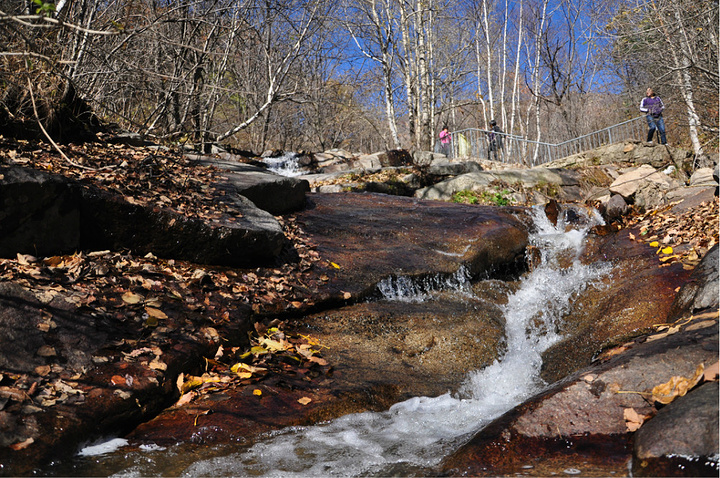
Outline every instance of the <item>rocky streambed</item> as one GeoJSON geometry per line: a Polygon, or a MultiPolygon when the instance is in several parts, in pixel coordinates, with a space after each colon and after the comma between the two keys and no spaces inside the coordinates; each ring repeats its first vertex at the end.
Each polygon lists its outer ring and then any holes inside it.
{"type": "MultiPolygon", "coordinates": [[[[285,235],[296,234],[295,247],[285,247],[276,267],[213,268],[153,257],[117,256],[107,251],[52,262],[22,255],[4,266],[2,325],[3,349],[0,474],[105,475],[121,471],[138,474],[233,474],[233,469],[214,461],[210,468],[192,468],[196,462],[234,453],[233,447],[248,447],[269,432],[371,411],[413,414],[429,402],[440,405],[436,423],[442,424],[443,405],[460,403],[468,373],[491,366],[507,349],[507,318],[502,310],[520,287],[520,279],[538,266],[539,257],[531,240],[535,227],[528,207],[483,207],[369,193],[308,194],[300,211],[282,213],[285,235]],[[77,457],[77,450],[116,437],[126,440],[118,451],[99,456],[77,457]],[[85,278],[95,283],[107,280],[108,292],[84,287],[85,278]],[[407,300],[404,294],[428,294],[425,300],[407,300]],[[262,344],[254,360],[244,355],[262,344]]],[[[673,260],[641,238],[655,229],[641,225],[629,229],[591,228],[578,261],[587,266],[606,263],[612,270],[572,294],[572,304],[548,330],[558,339],[542,352],[541,377],[549,386],[489,424],[477,435],[472,427],[445,446],[448,457],[431,465],[412,464],[380,469],[379,473],[411,475],[464,474],[472,475],[577,473],[586,475],[671,473],[717,473],[717,441],[707,428],[684,435],[682,444],[641,431],[666,416],[682,428],[689,413],[678,393],[665,407],[651,392],[676,377],[692,380],[700,364],[709,370],[717,361],[717,301],[707,300],[717,288],[717,246],[702,263],[673,260]]],[[[691,397],[714,382],[713,373],[703,371],[686,396],[705,424],[717,415],[717,402],[691,397]]],[[[707,208],[717,218],[717,202],[712,196],[702,205],[689,194],[686,206],[707,208]]],[[[574,257],[559,257],[561,270],[572,268],[574,257]]],[[[528,330],[541,325],[540,316],[528,319],[528,330]]],[[[162,216],[160,222],[176,227],[172,217],[162,216]]],[[[222,188],[225,205],[233,189],[222,188]]],[[[382,447],[371,440],[359,447],[382,447]]]]}

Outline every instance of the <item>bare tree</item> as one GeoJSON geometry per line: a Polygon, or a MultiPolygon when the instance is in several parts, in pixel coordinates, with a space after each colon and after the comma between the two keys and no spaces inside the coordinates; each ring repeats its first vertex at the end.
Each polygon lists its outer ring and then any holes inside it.
{"type": "Polygon", "coordinates": [[[391,5],[392,0],[357,0],[347,6],[344,22],[358,49],[364,56],[380,65],[382,73],[386,119],[394,147],[399,148],[401,147],[396,120],[394,87],[395,61],[396,24],[391,5]]]}

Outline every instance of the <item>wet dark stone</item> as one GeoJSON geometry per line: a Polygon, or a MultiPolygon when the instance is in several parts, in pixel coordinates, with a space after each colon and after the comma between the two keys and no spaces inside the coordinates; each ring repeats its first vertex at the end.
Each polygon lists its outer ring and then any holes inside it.
{"type": "MultiPolygon", "coordinates": [[[[450,475],[495,476],[515,473],[526,465],[533,465],[533,474],[544,476],[562,473],[564,469],[573,468],[584,474],[607,476],[612,473],[625,473],[632,457],[632,434],[628,428],[624,414],[626,409],[632,409],[640,416],[653,416],[658,411],[643,395],[673,376],[692,376],[698,363],[710,364],[717,360],[716,354],[705,349],[703,343],[717,341],[718,323],[716,315],[714,319],[699,318],[688,321],[680,330],[657,339],[628,345],[624,353],[600,360],[554,384],[492,422],[443,462],[442,471],[450,475]],[[567,441],[567,454],[556,446],[567,441]]],[[[711,429],[717,438],[717,423],[705,417],[717,416],[717,384],[708,395],[715,408],[688,416],[697,404],[689,405],[685,415],[674,418],[674,424],[658,421],[656,427],[668,429],[657,443],[664,445],[671,443],[670,430],[674,427],[687,427],[688,420],[697,420],[696,429],[689,428],[686,433],[708,437],[711,429]]],[[[672,448],[690,455],[699,455],[707,452],[706,440],[691,439],[682,432],[690,446],[686,448],[672,448]]],[[[655,421],[657,416],[644,424],[638,433],[655,421]]],[[[647,432],[649,436],[657,435],[651,427],[647,432]]]]}
{"type": "Polygon", "coordinates": [[[426,276],[452,276],[463,266],[472,277],[496,277],[517,274],[526,267],[524,259],[528,235],[527,214],[524,209],[465,205],[370,193],[346,193],[326,194],[308,194],[309,204],[307,209],[296,214],[297,222],[316,244],[319,254],[338,266],[325,265],[329,279],[329,295],[338,298],[346,291],[356,298],[375,293],[377,284],[384,278],[402,276],[419,278],[426,276]]]}
{"type": "Polygon", "coordinates": [[[704,384],[683,397],[679,397],[658,411],[657,415],[647,422],[638,431],[635,438],[633,469],[634,476],[718,476],[719,468],[717,458],[720,451],[718,433],[720,428],[719,417],[719,387],[717,381],[704,384]]]}
{"type": "Polygon", "coordinates": [[[706,254],[702,259],[700,263],[692,272],[687,282],[677,294],[671,308],[670,319],[677,319],[686,314],[691,314],[707,308],[713,309],[717,309],[719,304],[719,269],[720,250],[716,243],[706,254]]]}

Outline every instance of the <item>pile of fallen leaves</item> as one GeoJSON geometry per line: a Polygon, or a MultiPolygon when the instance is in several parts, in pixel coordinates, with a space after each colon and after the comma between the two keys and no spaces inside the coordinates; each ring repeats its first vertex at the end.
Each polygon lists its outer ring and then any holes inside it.
{"type": "MultiPolygon", "coordinates": [[[[233,347],[226,349],[221,346],[213,359],[206,359],[207,371],[200,376],[186,375],[181,374],[178,378],[177,385],[181,395],[175,406],[182,406],[198,397],[238,386],[249,385],[259,381],[269,373],[291,373],[295,376],[309,381],[317,377],[330,373],[331,369],[327,361],[318,356],[324,347],[314,338],[304,335],[291,335],[281,330],[283,323],[275,320],[271,327],[259,323],[255,324],[256,333],[253,337],[250,349],[242,347],[233,347]]],[[[309,397],[303,404],[310,403],[309,397]]],[[[261,394],[259,389],[254,393],[261,394]]]]}
{"type": "Polygon", "coordinates": [[[217,199],[223,193],[216,191],[215,184],[223,179],[222,172],[217,168],[195,164],[179,151],[161,147],[134,147],[125,145],[93,143],[73,144],[60,146],[63,156],[52,146],[47,143],[17,140],[11,141],[0,137],[0,163],[19,165],[58,174],[91,184],[120,195],[133,204],[158,206],[191,216],[212,220],[240,215],[239,211],[217,199]]]}
{"type": "Polygon", "coordinates": [[[664,266],[680,261],[686,269],[693,269],[713,246],[718,243],[719,228],[718,217],[718,196],[713,200],[674,214],[672,208],[677,203],[662,206],[642,214],[631,214],[625,219],[624,228],[639,229],[640,237],[629,232],[630,239],[646,243],[651,247],[656,248],[659,259],[664,266]]]}
{"type": "MultiPolygon", "coordinates": [[[[277,217],[292,248],[289,259],[273,267],[242,269],[202,266],[178,260],[158,258],[151,254],[141,257],[122,251],[95,251],[48,257],[19,254],[14,258],[0,259],[0,281],[14,282],[29,291],[44,305],[57,299],[69,302],[84,314],[103,318],[142,330],[141,338],[117,340],[113,345],[128,361],[152,352],[154,368],[163,367],[159,357],[169,334],[176,332],[192,336],[216,331],[236,320],[245,320],[240,312],[256,314],[254,320],[262,322],[262,318],[312,307],[319,285],[328,280],[327,276],[315,274],[314,265],[321,259],[314,246],[292,218],[277,217]]],[[[45,143],[6,140],[0,137],[0,163],[29,167],[67,176],[121,195],[132,203],[169,208],[183,214],[211,221],[228,220],[240,214],[229,204],[217,199],[223,195],[212,186],[222,178],[222,172],[214,167],[196,165],[180,152],[159,148],[90,144],[61,146],[64,156],[45,143]]],[[[72,396],[56,386],[59,376],[72,377],[79,373],[58,362],[36,371],[37,377],[26,377],[21,374],[0,374],[0,399],[17,389],[21,394],[48,397],[42,402],[49,406],[72,396]]],[[[242,367],[254,367],[253,378],[261,376],[259,368],[274,369],[263,364],[271,362],[270,357],[288,355],[289,349],[266,348],[268,354],[250,354],[256,359],[237,360],[237,371],[230,371],[239,378],[242,367]]],[[[299,370],[320,366],[316,350],[293,342],[296,360],[289,363],[299,370]]],[[[52,331],[53,322],[49,315],[44,332],[52,331]]],[[[210,368],[221,369],[220,360],[209,363],[210,368]]],[[[107,360],[102,357],[92,357],[95,362],[107,360]]],[[[62,358],[47,355],[49,361],[62,358]]]]}

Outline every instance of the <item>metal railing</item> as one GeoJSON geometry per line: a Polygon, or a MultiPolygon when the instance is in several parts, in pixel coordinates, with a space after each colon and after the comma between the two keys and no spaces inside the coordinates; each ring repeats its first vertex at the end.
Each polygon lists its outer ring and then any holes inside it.
{"type": "Polygon", "coordinates": [[[451,132],[452,144],[452,153],[454,158],[476,158],[489,159],[511,164],[520,164],[528,166],[535,166],[546,163],[605,145],[626,140],[642,140],[646,134],[646,123],[645,116],[640,116],[624,122],[557,144],[534,141],[521,136],[504,133],[495,133],[497,140],[492,144],[490,140],[491,131],[472,128],[451,132]]]}

